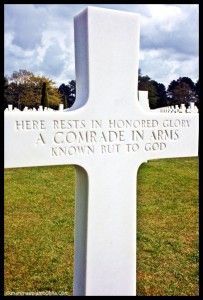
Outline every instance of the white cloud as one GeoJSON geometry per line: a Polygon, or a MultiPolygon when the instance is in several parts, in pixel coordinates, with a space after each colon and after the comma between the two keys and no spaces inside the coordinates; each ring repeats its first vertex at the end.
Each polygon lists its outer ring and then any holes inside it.
{"type": "Polygon", "coordinates": [[[199,72],[198,67],[198,57],[192,56],[187,56],[187,55],[179,57],[179,54],[175,52],[171,49],[170,53],[165,49],[159,50],[146,50],[142,51],[142,54],[140,58],[140,66],[143,75],[147,74],[150,78],[155,80],[161,83],[164,83],[167,87],[171,81],[180,77],[188,76],[195,82],[197,81],[199,72]]]}
{"type": "MultiPolygon", "coordinates": [[[[75,78],[74,57],[73,30],[73,17],[79,12],[87,6],[87,4],[67,5],[56,5],[26,4],[22,5],[16,4],[5,5],[5,72],[8,76],[14,71],[21,69],[26,69],[38,74],[44,75],[52,79],[59,85],[75,78]]],[[[187,76],[194,80],[198,78],[198,5],[176,5],[172,4],[166,5],[116,4],[98,4],[98,6],[114,9],[136,12],[141,14],[140,66],[143,74],[148,74],[151,78],[167,85],[171,80],[176,79],[181,76],[187,76]]]]}
{"type": "Polygon", "coordinates": [[[147,7],[150,13],[150,19],[154,21],[153,22],[154,24],[158,24],[164,29],[167,31],[170,31],[175,29],[181,22],[186,20],[186,15],[181,9],[181,8],[174,5],[162,5],[159,4],[155,5],[148,5],[147,7]]]}
{"type": "Polygon", "coordinates": [[[190,7],[195,5],[188,5],[188,8],[181,9],[180,6],[172,5],[148,5],[147,7],[150,14],[147,18],[145,15],[142,19],[141,44],[141,48],[143,49],[147,48],[151,49],[164,48],[174,49],[174,51],[182,53],[182,54],[187,53],[193,55],[198,55],[198,9],[190,9],[190,7]]]}

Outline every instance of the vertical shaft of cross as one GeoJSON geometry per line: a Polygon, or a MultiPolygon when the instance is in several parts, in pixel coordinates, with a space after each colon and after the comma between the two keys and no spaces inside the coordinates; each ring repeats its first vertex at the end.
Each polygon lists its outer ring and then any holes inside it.
{"type": "MultiPolygon", "coordinates": [[[[75,249],[74,295],[136,295],[136,186],[137,170],[140,164],[135,165],[134,160],[123,158],[116,156],[116,159],[107,156],[103,165],[101,162],[103,158],[94,160],[93,165],[87,172],[88,180],[83,169],[77,168],[76,211],[75,249]],[[122,172],[124,176],[116,176],[122,172]],[[113,210],[116,215],[111,215],[113,210]],[[120,192],[119,186],[123,186],[120,192]]],[[[99,111],[102,118],[102,112],[108,106],[105,117],[111,117],[112,113],[116,116],[120,116],[124,106],[134,112],[137,98],[139,51],[139,34],[140,28],[138,15],[126,12],[121,12],[93,7],[89,7],[77,16],[74,23],[75,41],[76,76],[77,83],[76,90],[77,99],[72,108],[74,110],[86,104],[89,113],[93,115],[99,111]]]]}
{"type": "MultiPolygon", "coordinates": [[[[82,265],[78,266],[80,270],[85,267],[85,273],[83,277],[83,282],[79,282],[84,287],[83,292],[79,286],[75,286],[74,295],[81,295],[81,291],[84,295],[136,295],[136,185],[137,171],[139,167],[139,163],[135,164],[130,160],[122,159],[118,161],[118,157],[107,160],[103,166],[99,161],[94,162],[94,166],[88,173],[88,198],[86,246],[86,254],[80,262],[82,265]],[[122,176],[117,175],[122,172],[122,176]]],[[[75,281],[79,280],[76,275],[75,281]]],[[[77,276],[81,276],[79,271],[77,276]]]]}
{"type": "Polygon", "coordinates": [[[87,221],[88,199],[88,179],[86,171],[81,167],[75,165],[76,175],[76,182],[75,205],[75,209],[74,232],[74,271],[73,294],[76,295],[85,295],[86,286],[86,254],[87,246],[86,248],[87,232],[87,221]]]}
{"type": "Polygon", "coordinates": [[[139,16],[133,13],[97,8],[93,7],[89,7],[75,18],[75,56],[76,60],[77,96],[77,100],[73,108],[74,109],[79,107],[86,102],[93,111],[94,109],[95,99],[102,99],[97,102],[97,109],[103,110],[108,104],[108,110],[121,110],[125,106],[129,107],[134,107],[137,97],[138,74],[139,52],[139,37],[140,31],[139,16]]]}

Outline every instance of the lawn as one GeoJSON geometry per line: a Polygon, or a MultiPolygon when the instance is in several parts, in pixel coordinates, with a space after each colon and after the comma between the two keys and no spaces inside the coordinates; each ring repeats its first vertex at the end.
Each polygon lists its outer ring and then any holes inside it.
{"type": "MultiPolygon", "coordinates": [[[[74,193],[75,175],[73,167],[65,166],[45,167],[10,169],[5,170],[5,294],[29,292],[54,293],[65,295],[72,295],[73,277],[73,252],[74,202],[74,193]]],[[[138,211],[137,258],[137,295],[198,295],[199,288],[198,277],[198,158],[181,158],[150,161],[140,167],[138,175],[138,192],[137,207],[138,211]]]]}

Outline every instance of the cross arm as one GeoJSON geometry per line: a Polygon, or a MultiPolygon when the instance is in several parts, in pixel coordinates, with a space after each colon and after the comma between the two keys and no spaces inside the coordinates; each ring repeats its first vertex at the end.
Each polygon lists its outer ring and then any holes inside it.
{"type": "MultiPolygon", "coordinates": [[[[76,132],[83,130],[87,126],[87,122],[80,116],[85,114],[85,107],[83,107],[74,111],[68,112],[52,111],[54,112],[23,112],[19,111],[9,112],[5,112],[5,116],[4,129],[5,133],[4,142],[4,164],[5,168],[27,167],[34,166],[58,165],[65,164],[77,164],[80,156],[80,152],[89,151],[83,147],[77,148],[82,145],[76,132]]],[[[82,165],[82,160],[80,157],[80,165],[82,165]]]]}
{"type": "Polygon", "coordinates": [[[155,120],[154,123],[155,126],[148,131],[148,133],[146,129],[146,135],[145,152],[147,159],[173,158],[174,157],[183,157],[198,156],[198,147],[199,125],[199,114],[159,114],[161,113],[153,114],[152,120],[155,120]]]}

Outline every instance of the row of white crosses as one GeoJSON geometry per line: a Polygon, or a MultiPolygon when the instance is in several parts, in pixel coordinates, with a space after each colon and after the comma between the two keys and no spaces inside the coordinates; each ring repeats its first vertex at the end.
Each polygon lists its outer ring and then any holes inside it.
{"type": "MultiPolygon", "coordinates": [[[[180,104],[180,108],[179,105],[173,105],[165,107],[158,108],[153,110],[153,112],[158,111],[162,113],[198,113],[198,109],[194,102],[190,102],[189,105],[188,109],[185,104],[180,104]]],[[[139,101],[143,108],[147,109],[145,110],[150,110],[149,103],[148,95],[148,91],[138,91],[138,95],[139,101]]]]}
{"type": "MultiPolygon", "coordinates": [[[[35,108],[28,108],[26,105],[23,110],[21,110],[15,107],[14,108],[12,104],[10,104],[9,103],[8,108],[5,109],[5,112],[9,112],[20,111],[24,112],[31,111],[35,112],[42,111],[47,111],[45,112],[51,111],[53,111],[55,110],[47,107],[43,107],[41,104],[37,109],[35,108]]],[[[146,91],[138,91],[138,100],[139,100],[141,105],[142,105],[144,109],[150,109],[149,107],[148,92],[146,91]]],[[[59,109],[54,111],[62,111],[64,110],[64,104],[59,104],[59,109]]],[[[71,109],[66,109],[69,110],[71,109]]]]}
{"type": "Polygon", "coordinates": [[[192,102],[190,103],[188,108],[184,105],[186,104],[181,104],[180,107],[177,105],[173,106],[163,107],[159,109],[161,111],[159,112],[170,113],[198,113],[198,109],[194,102],[192,102]]]}
{"type": "MultiPolygon", "coordinates": [[[[46,112],[55,111],[54,109],[47,107],[43,107],[41,104],[37,109],[35,108],[28,108],[26,105],[23,110],[18,109],[18,108],[12,106],[14,105],[10,104],[9,103],[8,108],[5,109],[5,112],[17,112],[15,111],[22,112],[29,112],[27,111],[32,112],[30,111],[35,112],[40,112],[44,111],[46,112]]],[[[59,109],[56,111],[62,111],[64,110],[64,106],[63,104],[59,104],[59,109]]]]}
{"type": "MultiPolygon", "coordinates": [[[[194,105],[196,104],[191,102],[188,108],[186,108],[185,104],[181,104],[180,107],[178,105],[172,106],[162,107],[154,110],[155,112],[155,110],[166,113],[198,113],[198,109],[197,106],[194,105]]],[[[149,103],[148,95],[148,91],[138,91],[138,98],[139,102],[145,110],[150,110],[149,103]]],[[[36,112],[40,111],[44,111],[49,112],[49,111],[53,111],[55,110],[47,107],[44,107],[40,105],[38,109],[34,108],[29,108],[25,106],[26,107],[22,110],[24,112],[31,111],[36,112]]],[[[21,111],[20,109],[16,108],[13,108],[13,105],[10,104],[5,110],[5,112],[21,111]]],[[[64,110],[64,106],[63,104],[59,104],[59,109],[54,111],[62,111],[64,110]]]]}
{"type": "Polygon", "coordinates": [[[75,17],[75,49],[77,94],[76,101],[69,111],[50,112],[40,111],[36,114],[34,111],[6,113],[5,122],[5,168],[56,165],[75,165],[77,178],[76,189],[76,205],[74,249],[74,295],[136,295],[136,211],[137,205],[136,198],[137,172],[141,164],[150,159],[198,156],[198,114],[172,114],[156,112],[145,109],[140,105],[135,88],[138,84],[138,72],[140,29],[139,15],[132,13],[93,7],[89,7],[75,17]]]}

